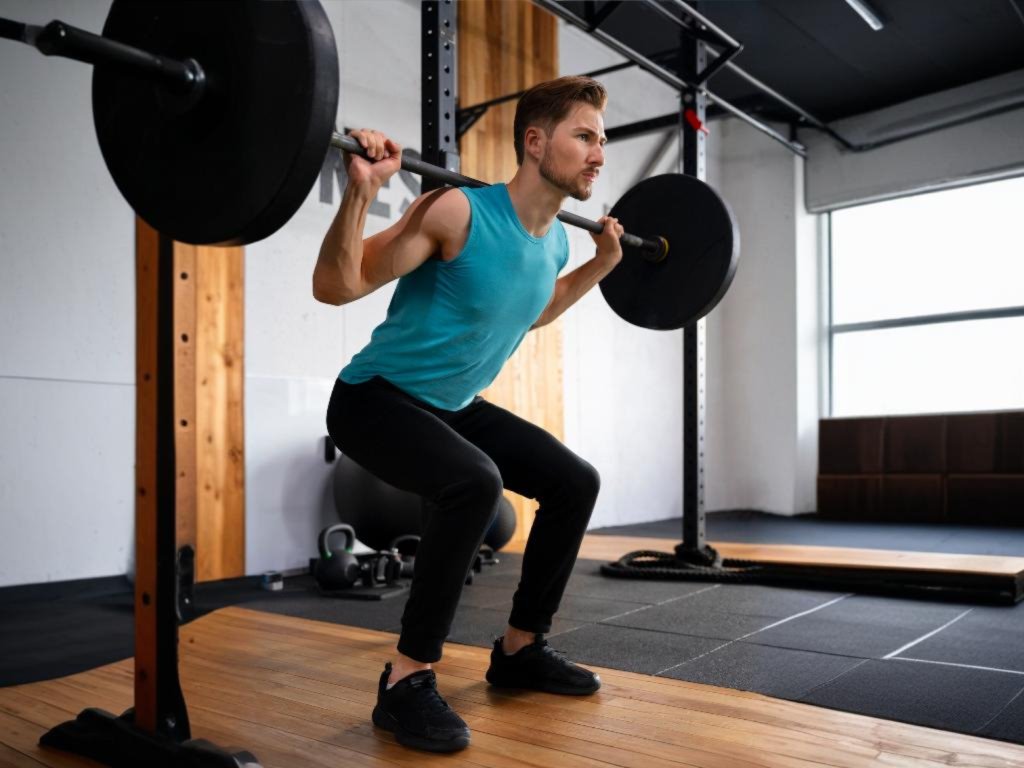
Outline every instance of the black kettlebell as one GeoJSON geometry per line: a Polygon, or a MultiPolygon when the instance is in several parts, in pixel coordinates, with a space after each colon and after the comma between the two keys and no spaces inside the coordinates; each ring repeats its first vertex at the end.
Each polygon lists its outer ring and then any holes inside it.
{"type": "Polygon", "coordinates": [[[320,587],[326,590],[334,590],[350,588],[360,579],[361,567],[357,558],[352,552],[356,539],[355,532],[351,525],[344,524],[336,524],[323,529],[318,536],[318,552],[319,556],[314,569],[314,577],[320,587]],[[329,544],[330,537],[336,533],[343,533],[346,539],[343,548],[332,548],[329,544]]]}
{"type": "Polygon", "coordinates": [[[414,574],[416,552],[420,540],[420,536],[413,534],[400,535],[392,541],[388,549],[397,552],[401,560],[401,571],[400,576],[408,578],[412,578],[414,574]]]}

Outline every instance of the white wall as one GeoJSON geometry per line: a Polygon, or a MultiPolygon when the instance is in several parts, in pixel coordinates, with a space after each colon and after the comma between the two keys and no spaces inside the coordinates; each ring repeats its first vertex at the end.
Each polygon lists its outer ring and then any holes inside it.
{"type": "Polygon", "coordinates": [[[713,158],[709,164],[709,181],[730,204],[741,232],[741,258],[732,286],[707,321],[707,411],[705,504],[708,510],[750,507],[788,515],[813,509],[818,407],[818,363],[817,246],[815,219],[803,211],[802,161],[786,148],[738,120],[730,119],[712,123],[713,158]]]}
{"type": "MultiPolygon", "coordinates": [[[[596,288],[563,316],[564,358],[565,445],[592,463],[602,474],[602,489],[590,524],[594,527],[662,519],[681,515],[682,478],[682,331],[662,332],[636,328],[615,315],[596,288]]],[[[565,209],[593,219],[603,216],[637,180],[636,175],[663,141],[663,135],[648,135],[608,144],[605,163],[591,199],[584,203],[568,200],[565,209]]],[[[604,124],[609,128],[678,109],[675,91],[635,68],[600,77],[610,96],[604,124]]],[[[622,61],[616,54],[575,28],[559,22],[560,73],[579,74],[622,61]]],[[[569,271],[593,256],[594,245],[588,232],[569,226],[572,254],[569,271]]],[[[674,171],[679,154],[674,144],[654,172],[674,171]]]]}
{"type": "MultiPolygon", "coordinates": [[[[27,46],[0,40],[0,425],[0,586],[126,573],[133,544],[134,382],[134,215],[117,192],[100,155],[91,119],[91,68],[72,61],[45,57],[27,46]]],[[[0,0],[0,16],[40,24],[56,18],[87,29],[100,29],[106,13],[106,3],[45,0],[0,0]]]]}
{"type": "MultiPolygon", "coordinates": [[[[315,551],[315,536],[323,525],[337,520],[330,488],[331,467],[322,460],[326,409],[335,379],[342,366],[369,340],[370,332],[383,319],[394,288],[391,284],[351,305],[339,308],[316,303],[311,296],[311,275],[323,237],[340,203],[341,191],[334,184],[331,204],[321,202],[318,183],[293,219],[273,236],[246,248],[246,426],[247,512],[246,568],[249,573],[304,566],[315,551]]],[[[349,0],[324,4],[337,39],[341,80],[338,127],[375,127],[388,133],[405,147],[420,148],[420,5],[413,0],[388,3],[386,10],[375,0],[349,0]]],[[[372,214],[367,221],[367,235],[379,231],[398,219],[400,205],[413,195],[396,176],[377,199],[391,206],[391,218],[372,214]]]]}

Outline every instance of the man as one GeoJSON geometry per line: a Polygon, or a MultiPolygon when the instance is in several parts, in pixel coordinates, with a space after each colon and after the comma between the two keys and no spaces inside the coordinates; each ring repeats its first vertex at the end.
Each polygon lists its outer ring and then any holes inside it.
{"type": "Polygon", "coordinates": [[[380,679],[373,723],[394,732],[400,744],[433,751],[453,751],[469,745],[469,728],[438,694],[431,664],[439,660],[469,567],[497,510],[503,487],[540,501],[525,551],[521,576],[505,635],[495,640],[486,679],[495,686],[532,688],[563,694],[591,694],[600,687],[599,678],[550,648],[545,640],[577,556],[599,490],[598,472],[548,433],[479,397],[529,330],[553,321],[620,262],[622,226],[605,216],[594,259],[558,279],[569,258],[567,236],[556,216],[566,196],[587,200],[603,162],[605,88],[590,78],[566,77],[538,85],[521,97],[515,117],[514,140],[519,168],[510,182],[477,189],[441,189],[421,195],[394,226],[363,240],[367,211],[382,183],[400,168],[401,147],[375,130],[352,131],[371,160],[345,155],[349,181],[337,215],[324,239],[312,280],[315,299],[337,305],[354,301],[394,279],[399,280],[384,323],[376,328],[368,345],[341,371],[328,407],[327,429],[340,450],[382,480],[433,501],[433,509],[423,529],[394,663],[388,663],[380,679]]]}

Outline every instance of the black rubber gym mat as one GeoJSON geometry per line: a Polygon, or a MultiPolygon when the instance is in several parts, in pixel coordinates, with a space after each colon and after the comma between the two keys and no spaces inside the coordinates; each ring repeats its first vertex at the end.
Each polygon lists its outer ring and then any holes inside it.
{"type": "Polygon", "coordinates": [[[688,598],[687,602],[696,609],[775,619],[786,618],[819,607],[841,596],[846,593],[809,590],[792,590],[762,585],[702,584],[703,588],[688,598]]]}
{"type": "MultiPolygon", "coordinates": [[[[565,594],[562,599],[557,613],[559,617],[575,621],[590,623],[600,622],[624,614],[649,607],[646,603],[613,600],[577,594],[565,594]]],[[[509,600],[505,603],[496,607],[504,610],[507,616],[511,611],[513,602],[509,600]]]]}
{"type": "MultiPolygon", "coordinates": [[[[599,575],[599,561],[579,560],[548,638],[553,646],[579,662],[752,691],[855,712],[1024,743],[1024,675],[953,667],[953,663],[1021,670],[1024,604],[1008,607],[974,606],[765,586],[615,579],[599,575]],[[903,655],[941,663],[877,660],[917,640],[903,655]],[[966,611],[970,613],[927,639],[923,637],[966,611]],[[726,639],[754,631],[742,640],[726,639]]],[[[98,583],[0,589],[0,685],[47,679],[80,671],[128,657],[132,652],[132,593],[127,581],[106,579],[98,583]]],[[[309,575],[286,577],[283,591],[265,592],[254,577],[197,585],[196,604],[201,613],[236,604],[281,614],[397,632],[406,596],[375,602],[322,597],[309,575]]],[[[451,641],[489,648],[493,637],[503,632],[523,561],[520,555],[499,553],[499,564],[485,567],[464,590],[450,636],[451,641]]],[[[736,527],[758,535],[774,525],[749,516],[733,516],[736,527]]],[[[820,533],[830,526],[805,520],[807,543],[823,544],[820,533]]],[[[875,526],[871,546],[892,542],[890,526],[875,526]]],[[[999,531],[989,531],[989,547],[975,530],[978,549],[998,549],[999,531]]],[[[622,532],[641,535],[643,525],[622,532]]]]}
{"type": "Polygon", "coordinates": [[[600,562],[580,560],[577,564],[565,590],[565,595],[583,595],[622,600],[639,603],[654,604],[683,595],[697,593],[707,588],[709,584],[697,582],[648,580],[643,582],[631,579],[611,578],[600,574],[600,562]]]}
{"type": "Polygon", "coordinates": [[[550,646],[565,652],[574,661],[647,674],[653,674],[693,659],[715,649],[723,644],[721,640],[622,627],[606,624],[586,624],[578,629],[549,637],[550,646]]]}
{"type": "Polygon", "coordinates": [[[978,735],[1020,743],[1024,743],[1024,687],[1015,698],[990,722],[977,731],[978,735]]]}
{"type": "MultiPolygon", "coordinates": [[[[885,524],[822,519],[816,514],[781,516],[753,510],[712,511],[706,515],[706,536],[709,541],[717,541],[881,549],[890,550],[1016,556],[1024,552],[1024,527],[982,527],[924,524],[885,524]]],[[[601,528],[588,531],[588,535],[621,535],[682,540],[682,523],[680,518],[645,523],[601,528]]]]}
{"type": "Polygon", "coordinates": [[[1020,677],[992,672],[923,663],[871,660],[798,699],[810,704],[924,725],[973,733],[990,723],[1020,691],[1024,684],[1020,677]]]}
{"type": "Polygon", "coordinates": [[[897,600],[880,597],[854,595],[819,610],[764,630],[745,640],[757,644],[864,658],[880,658],[893,652],[953,619],[968,607],[920,601],[897,600]]]}
{"type": "Polygon", "coordinates": [[[729,644],[709,655],[666,672],[665,676],[681,680],[757,692],[780,698],[797,699],[862,664],[865,660],[848,657],[755,645],[739,641],[729,644]]]}
{"type": "Polygon", "coordinates": [[[0,685],[12,685],[59,677],[132,656],[134,652],[133,598],[131,593],[123,590],[120,594],[24,603],[7,603],[0,606],[0,685]]]}
{"type": "Polygon", "coordinates": [[[772,620],[758,617],[696,609],[690,603],[686,597],[655,606],[651,606],[606,620],[607,624],[676,634],[725,640],[735,640],[765,627],[772,620]]]}
{"type": "MultiPolygon", "coordinates": [[[[507,610],[459,606],[447,639],[452,642],[490,648],[494,638],[502,636],[506,628],[509,615],[507,610]]],[[[553,621],[551,635],[573,630],[585,625],[557,616],[553,621]]],[[[395,633],[400,630],[396,626],[395,633]]]]}
{"type": "Polygon", "coordinates": [[[299,583],[305,588],[299,591],[264,593],[265,597],[245,602],[243,606],[247,608],[297,617],[384,631],[393,631],[399,626],[407,595],[400,595],[379,601],[357,600],[323,596],[318,593],[312,578],[305,576],[285,580],[294,583],[299,583]]]}
{"type": "Polygon", "coordinates": [[[1019,606],[984,607],[972,607],[967,615],[935,635],[913,646],[899,655],[919,659],[1000,668],[1019,672],[1024,686],[1024,611],[1015,609],[1019,606]]]}

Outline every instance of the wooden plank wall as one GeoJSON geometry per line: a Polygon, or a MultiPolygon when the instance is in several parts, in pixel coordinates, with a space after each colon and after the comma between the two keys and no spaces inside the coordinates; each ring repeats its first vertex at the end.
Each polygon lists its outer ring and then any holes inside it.
{"type": "MultiPolygon", "coordinates": [[[[458,93],[460,105],[467,106],[521,90],[558,75],[557,24],[555,17],[524,0],[491,3],[484,0],[460,0],[458,6],[458,93]]],[[[488,399],[564,439],[562,368],[562,329],[560,319],[529,334],[493,385],[482,394],[488,399]]],[[[490,182],[508,181],[517,170],[512,138],[515,101],[494,107],[465,134],[460,143],[462,173],[490,182]]],[[[526,541],[537,503],[509,492],[518,519],[514,541],[526,541]]]]}
{"type": "MultiPolygon", "coordinates": [[[[175,242],[171,245],[174,263],[175,371],[175,413],[177,529],[178,545],[192,544],[196,551],[196,581],[207,581],[244,575],[245,534],[244,401],[244,248],[198,247],[175,242]]],[[[139,219],[137,223],[137,300],[139,315],[137,322],[137,356],[139,364],[155,355],[155,319],[147,308],[156,306],[156,259],[161,236],[139,219]]],[[[137,395],[138,441],[143,440],[142,427],[155,413],[155,385],[150,386],[139,366],[137,395]]],[[[154,470],[140,448],[137,469],[140,487],[154,470]]],[[[143,568],[141,556],[136,568],[143,568]]]]}

